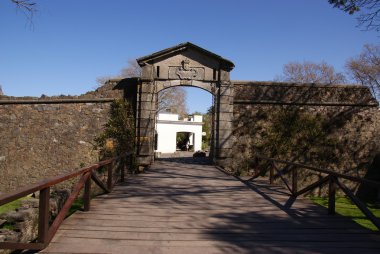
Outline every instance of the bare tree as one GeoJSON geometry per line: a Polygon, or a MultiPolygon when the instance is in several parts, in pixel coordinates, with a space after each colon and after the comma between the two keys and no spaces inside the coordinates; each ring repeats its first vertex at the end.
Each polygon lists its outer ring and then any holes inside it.
{"type": "Polygon", "coordinates": [[[37,10],[36,8],[37,4],[32,0],[9,0],[17,6],[17,8],[21,10],[30,21],[32,20],[34,14],[37,10]]]}
{"type": "Polygon", "coordinates": [[[172,87],[174,88],[170,88],[160,91],[158,94],[158,104],[157,113],[169,112],[178,114],[178,115],[182,117],[186,117],[188,113],[188,111],[186,105],[186,101],[187,95],[186,90],[181,87],[172,87]]]}
{"type": "Polygon", "coordinates": [[[4,95],[1,84],[0,86],[0,96],[3,95],[4,95]]]}
{"type": "Polygon", "coordinates": [[[129,62],[128,63],[127,67],[123,68],[120,72],[120,76],[124,78],[135,77],[140,77],[141,75],[141,68],[138,64],[136,60],[131,59],[127,61],[129,62]]]}
{"type": "Polygon", "coordinates": [[[366,44],[364,47],[362,52],[359,56],[349,59],[346,63],[346,67],[352,78],[357,82],[361,84],[369,87],[372,93],[377,100],[380,101],[380,46],[370,45],[366,44]]]}
{"type": "Polygon", "coordinates": [[[352,15],[356,13],[360,13],[357,19],[360,26],[364,26],[368,30],[373,30],[380,31],[380,0],[329,0],[329,3],[333,5],[334,7],[339,9],[352,15]]]}
{"type": "MultiPolygon", "coordinates": [[[[170,88],[163,90],[158,93],[158,104],[157,113],[168,112],[179,114],[181,117],[185,117],[187,114],[186,100],[187,96],[186,90],[182,87],[173,87],[175,88],[170,88]]],[[[120,71],[120,74],[116,78],[140,77],[141,73],[141,68],[135,60],[128,60],[128,65],[120,71]]],[[[103,85],[109,80],[113,77],[107,76],[99,77],[97,79],[98,84],[103,85]]]]}
{"type": "Polygon", "coordinates": [[[320,63],[315,63],[306,61],[302,63],[296,62],[289,62],[283,66],[283,74],[277,78],[277,80],[295,83],[311,83],[332,84],[345,83],[346,79],[343,74],[335,71],[334,67],[324,62],[320,63]]]}

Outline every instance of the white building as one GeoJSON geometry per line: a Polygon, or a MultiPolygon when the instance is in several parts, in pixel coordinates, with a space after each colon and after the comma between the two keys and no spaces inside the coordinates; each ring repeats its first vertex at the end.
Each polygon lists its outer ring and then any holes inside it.
{"type": "Polygon", "coordinates": [[[203,124],[201,115],[195,115],[183,120],[179,120],[178,114],[166,113],[159,113],[157,117],[156,132],[156,152],[167,153],[172,153],[176,152],[177,148],[177,133],[185,133],[189,136],[187,147],[194,151],[201,150],[202,146],[202,126],[203,124]]]}

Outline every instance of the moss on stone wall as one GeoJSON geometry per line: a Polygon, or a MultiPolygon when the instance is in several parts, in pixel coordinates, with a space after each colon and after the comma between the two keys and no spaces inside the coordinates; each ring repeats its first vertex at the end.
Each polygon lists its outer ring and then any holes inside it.
{"type": "MultiPolygon", "coordinates": [[[[368,176],[367,172],[376,155],[380,152],[380,112],[378,108],[371,106],[373,102],[369,97],[364,88],[344,86],[335,86],[323,91],[323,86],[317,86],[308,90],[303,85],[301,91],[297,90],[297,86],[288,85],[279,90],[284,93],[273,93],[277,90],[267,84],[256,88],[249,83],[248,88],[242,85],[238,85],[234,100],[244,99],[252,99],[252,103],[234,103],[234,148],[231,166],[235,172],[242,174],[252,170],[256,166],[248,161],[256,154],[291,161],[299,162],[318,167],[331,169],[346,174],[363,177],[368,176]],[[332,106],[302,105],[260,104],[255,102],[260,101],[264,102],[280,96],[284,102],[290,103],[295,97],[303,98],[302,102],[306,104],[319,98],[321,102],[327,103],[334,102],[352,103],[359,102],[364,98],[371,105],[365,106],[332,106]],[[313,93],[308,95],[308,91],[313,93]],[[303,97],[300,92],[304,92],[303,97]],[[321,96],[325,93],[326,97],[321,96]],[[269,90],[265,92],[264,88],[269,90]]],[[[320,178],[320,174],[304,170],[300,175],[300,186],[310,183],[320,178]]],[[[318,189],[314,194],[323,194],[324,190],[318,189]]],[[[361,186],[350,183],[353,190],[361,186]]]]}

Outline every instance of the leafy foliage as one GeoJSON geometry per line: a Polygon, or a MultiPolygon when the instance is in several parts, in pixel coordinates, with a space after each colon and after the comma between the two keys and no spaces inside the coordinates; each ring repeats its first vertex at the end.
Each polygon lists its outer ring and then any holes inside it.
{"type": "Polygon", "coordinates": [[[332,150],[336,142],[333,138],[329,137],[328,120],[320,114],[312,114],[304,111],[298,107],[287,107],[275,112],[273,112],[269,118],[271,119],[269,126],[266,131],[265,136],[262,141],[256,148],[260,154],[264,154],[269,157],[280,158],[290,160],[296,159],[299,161],[309,161],[328,162],[333,154],[332,150]]]}
{"type": "Polygon", "coordinates": [[[202,136],[202,149],[205,149],[210,147],[210,145],[212,134],[212,122],[214,109],[213,105],[212,107],[211,105],[206,114],[203,114],[203,121],[204,123],[203,128],[203,132],[207,133],[206,134],[205,136],[202,136]]]}
{"type": "Polygon", "coordinates": [[[116,155],[120,155],[133,152],[135,144],[135,130],[132,111],[129,104],[125,100],[121,99],[112,103],[110,111],[110,117],[107,123],[106,123],[104,131],[99,136],[95,138],[96,145],[101,151],[101,157],[111,157],[116,155]]]}

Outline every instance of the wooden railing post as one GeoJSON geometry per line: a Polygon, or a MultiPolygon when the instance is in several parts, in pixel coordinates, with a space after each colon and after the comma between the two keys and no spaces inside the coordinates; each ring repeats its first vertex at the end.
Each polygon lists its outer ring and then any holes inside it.
{"type": "Polygon", "coordinates": [[[274,176],[274,164],[273,166],[274,162],[271,162],[270,170],[269,175],[269,180],[270,184],[273,184],[274,176]]]}
{"type": "Polygon", "coordinates": [[[129,155],[128,170],[132,170],[131,169],[134,164],[134,158],[133,154],[131,154],[129,155]]]}
{"type": "Polygon", "coordinates": [[[113,167],[113,163],[110,163],[107,167],[108,172],[107,183],[107,187],[109,191],[111,191],[113,186],[113,173],[112,171],[113,167]]]}
{"type": "Polygon", "coordinates": [[[331,175],[329,177],[328,195],[328,214],[333,215],[335,214],[335,202],[336,190],[335,177],[331,175]]]}
{"type": "Polygon", "coordinates": [[[124,182],[125,180],[125,169],[126,159],[125,157],[121,157],[120,162],[119,169],[120,167],[120,182],[124,182]]]}
{"type": "Polygon", "coordinates": [[[49,217],[50,197],[50,187],[45,188],[40,190],[39,201],[39,209],[38,230],[38,242],[46,244],[48,243],[49,237],[48,233],[49,231],[49,217]]]}
{"type": "Polygon", "coordinates": [[[298,188],[298,172],[297,168],[293,168],[292,171],[292,190],[293,196],[296,192],[297,194],[298,188]]]}
{"type": "Polygon", "coordinates": [[[83,198],[84,204],[84,211],[86,212],[90,210],[91,194],[91,177],[88,177],[87,181],[85,182],[85,186],[83,198]]]}

